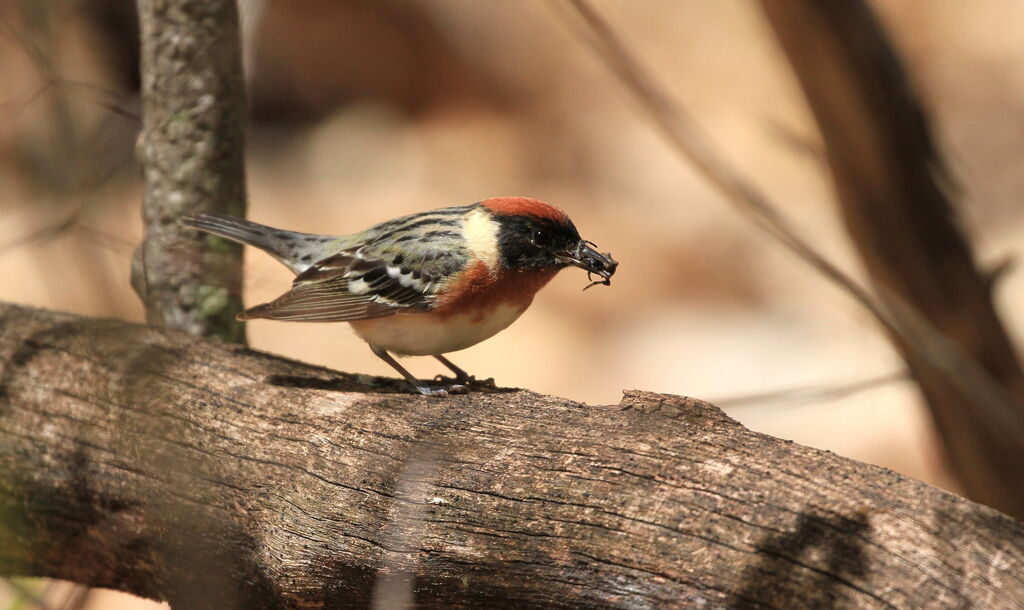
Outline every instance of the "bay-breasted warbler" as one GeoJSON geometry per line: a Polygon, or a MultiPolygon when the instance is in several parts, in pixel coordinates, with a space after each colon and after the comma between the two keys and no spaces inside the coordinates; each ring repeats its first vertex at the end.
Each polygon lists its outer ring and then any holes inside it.
{"type": "Polygon", "coordinates": [[[383,222],[358,233],[342,236],[326,236],[279,230],[228,215],[198,214],[183,218],[183,224],[264,250],[297,274],[291,290],[274,300],[248,309],[238,315],[239,319],[267,318],[278,320],[320,322],[347,321],[373,352],[393,367],[421,394],[434,396],[466,391],[473,378],[442,355],[472,346],[506,328],[527,309],[536,293],[566,266],[576,266],[601,277],[606,286],[619,264],[607,253],[596,252],[592,243],[582,239],[566,213],[538,199],[522,197],[498,197],[467,205],[422,212],[383,222]],[[394,359],[391,354],[410,356],[433,356],[455,373],[455,383],[439,387],[420,382],[394,359]]]}

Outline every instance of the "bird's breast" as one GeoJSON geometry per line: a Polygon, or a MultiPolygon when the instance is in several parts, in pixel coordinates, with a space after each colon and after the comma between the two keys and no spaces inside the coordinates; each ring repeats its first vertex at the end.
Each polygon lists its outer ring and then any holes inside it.
{"type": "Polygon", "coordinates": [[[476,314],[481,317],[487,316],[489,311],[500,306],[510,306],[524,310],[530,305],[535,294],[542,288],[556,275],[558,270],[501,272],[495,274],[484,262],[477,262],[451,280],[431,313],[442,317],[463,314],[476,314]]]}
{"type": "Polygon", "coordinates": [[[489,338],[509,326],[529,307],[536,292],[550,281],[558,271],[508,273],[495,277],[483,263],[478,263],[455,278],[434,309],[426,313],[397,314],[387,317],[350,322],[356,333],[366,341],[399,355],[421,356],[442,354],[467,348],[489,338]]]}

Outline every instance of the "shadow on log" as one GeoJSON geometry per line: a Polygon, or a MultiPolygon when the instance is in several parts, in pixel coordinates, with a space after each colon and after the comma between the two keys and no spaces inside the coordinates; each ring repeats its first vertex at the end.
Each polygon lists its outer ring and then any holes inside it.
{"type": "Polygon", "coordinates": [[[188,608],[362,606],[384,599],[409,599],[422,606],[647,607],[651,606],[824,607],[1016,606],[1024,605],[1024,527],[990,509],[886,470],[749,431],[714,407],[697,399],[630,391],[617,406],[593,406],[523,391],[433,399],[405,394],[399,381],[348,375],[163,329],[1,305],[0,327],[0,573],[57,577],[127,591],[188,608]]]}

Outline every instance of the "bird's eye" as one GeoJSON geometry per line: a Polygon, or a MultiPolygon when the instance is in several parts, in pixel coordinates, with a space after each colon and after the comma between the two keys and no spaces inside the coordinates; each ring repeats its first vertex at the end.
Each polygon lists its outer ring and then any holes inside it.
{"type": "Polygon", "coordinates": [[[546,231],[538,230],[533,233],[531,240],[534,245],[541,247],[545,247],[551,245],[551,239],[550,235],[546,231]]]}

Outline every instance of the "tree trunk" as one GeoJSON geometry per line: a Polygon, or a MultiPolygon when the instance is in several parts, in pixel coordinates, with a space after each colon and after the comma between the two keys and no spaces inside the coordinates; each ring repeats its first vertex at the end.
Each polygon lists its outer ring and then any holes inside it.
{"type": "Polygon", "coordinates": [[[244,325],[233,317],[241,308],[241,245],[186,229],[177,222],[183,215],[198,211],[224,212],[244,217],[246,202],[243,156],[246,111],[239,36],[239,24],[235,0],[137,0],[140,21],[143,123],[137,150],[143,169],[145,188],[143,207],[145,239],[133,259],[132,282],[146,306],[149,322],[238,343],[245,343],[244,325]]]}
{"type": "Polygon", "coordinates": [[[166,600],[179,608],[348,607],[406,599],[431,607],[585,607],[720,606],[792,608],[965,606],[994,607],[1024,606],[1024,527],[1000,513],[889,471],[749,431],[706,402],[683,397],[628,391],[619,405],[593,406],[519,390],[436,399],[406,394],[402,382],[338,373],[167,330],[0,304],[0,573],[58,577],[166,600]]]}
{"type": "Polygon", "coordinates": [[[893,338],[920,385],[952,467],[970,497],[1024,519],[1024,489],[1019,476],[1024,463],[1024,378],[1017,354],[991,302],[990,281],[977,268],[967,239],[956,223],[954,206],[940,181],[944,172],[923,112],[895,54],[869,7],[860,0],[761,0],[765,12],[798,77],[822,133],[845,224],[880,295],[907,333],[893,338]]]}

